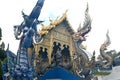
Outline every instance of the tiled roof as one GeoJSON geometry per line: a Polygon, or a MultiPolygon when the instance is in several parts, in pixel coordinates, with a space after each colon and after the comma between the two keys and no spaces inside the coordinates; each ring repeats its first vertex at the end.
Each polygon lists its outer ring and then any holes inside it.
{"type": "Polygon", "coordinates": [[[47,26],[46,27],[43,23],[42,25],[42,29],[38,31],[39,33],[39,34],[43,35],[48,33],[50,30],[54,28],[58,25],[63,22],[63,25],[64,23],[66,28],[70,33],[71,35],[75,33],[75,32],[70,24],[68,20],[67,16],[66,12],[67,14],[67,10],[65,13],[63,13],[62,17],[58,19],[57,17],[56,20],[52,21],[54,20],[50,20],[50,24],[47,26]]]}

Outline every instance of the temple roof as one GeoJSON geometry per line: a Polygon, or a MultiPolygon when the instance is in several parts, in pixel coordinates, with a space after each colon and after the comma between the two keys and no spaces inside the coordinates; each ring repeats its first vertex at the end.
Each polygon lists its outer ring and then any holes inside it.
{"type": "Polygon", "coordinates": [[[72,36],[75,32],[72,27],[68,20],[67,16],[66,12],[67,14],[67,10],[65,13],[63,13],[62,17],[58,19],[57,17],[56,20],[52,21],[54,20],[49,20],[50,22],[51,23],[47,26],[43,25],[45,24],[40,24],[42,25],[42,29],[38,31],[41,35],[45,35],[46,34],[51,30],[56,27],[58,27],[56,26],[62,23],[63,23],[68,31],[68,33],[69,31],[72,36]]]}

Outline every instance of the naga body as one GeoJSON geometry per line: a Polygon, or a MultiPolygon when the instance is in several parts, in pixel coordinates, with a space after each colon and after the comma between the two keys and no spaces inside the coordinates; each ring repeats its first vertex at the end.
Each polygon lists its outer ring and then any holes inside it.
{"type": "Polygon", "coordinates": [[[88,56],[85,50],[81,47],[81,43],[86,40],[86,35],[89,31],[90,33],[91,27],[91,19],[88,13],[88,5],[87,8],[85,12],[85,21],[82,28],[80,27],[82,26],[79,26],[78,31],[73,35],[74,43],[76,50],[75,48],[76,51],[74,57],[74,61],[73,59],[74,63],[73,61],[74,65],[74,73],[81,77],[86,78],[90,75],[90,71],[93,67],[95,65],[93,65],[95,62],[95,54],[93,55],[91,60],[89,60],[88,56]]]}
{"type": "MultiPolygon", "coordinates": [[[[28,51],[28,47],[29,48],[33,48],[33,46],[34,42],[36,44],[40,42],[42,38],[41,35],[38,34],[37,29],[37,24],[39,24],[44,21],[39,21],[38,18],[40,14],[42,7],[44,3],[44,0],[38,0],[35,6],[29,16],[27,15],[22,11],[22,13],[24,20],[20,25],[14,26],[14,34],[16,39],[20,39],[20,43],[18,53],[19,57],[21,56],[19,54],[23,52],[24,55],[26,53],[28,56],[30,63],[28,64],[31,64],[31,59],[29,58],[31,58],[30,54],[32,53],[34,53],[34,51],[32,51],[33,49],[30,51],[31,50],[29,49],[28,51]],[[31,53],[29,54],[28,54],[29,52],[31,53]]],[[[20,63],[20,59],[18,58],[17,63],[20,63]]]]}
{"type": "Polygon", "coordinates": [[[111,56],[107,54],[106,54],[105,50],[106,52],[107,48],[111,43],[108,33],[107,31],[106,35],[106,39],[107,38],[105,42],[101,45],[100,49],[100,53],[102,57],[106,60],[107,60],[107,64],[101,65],[104,67],[110,67],[112,64],[113,60],[111,56]]]}

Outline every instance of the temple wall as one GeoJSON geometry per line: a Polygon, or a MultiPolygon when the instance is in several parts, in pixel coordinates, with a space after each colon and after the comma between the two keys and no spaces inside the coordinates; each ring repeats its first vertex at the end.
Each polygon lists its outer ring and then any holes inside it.
{"type": "MultiPolygon", "coordinates": [[[[72,36],[68,31],[66,26],[64,24],[61,24],[57,25],[54,29],[50,30],[48,34],[46,34],[43,38],[43,40],[41,44],[39,44],[37,48],[38,48],[38,52],[40,47],[47,48],[48,54],[49,63],[51,63],[51,56],[53,48],[53,43],[56,42],[61,44],[61,49],[63,49],[63,46],[64,44],[69,46],[70,53],[71,57],[75,51],[75,48],[73,43],[72,36]]],[[[36,53],[37,56],[39,53],[36,53]]]]}

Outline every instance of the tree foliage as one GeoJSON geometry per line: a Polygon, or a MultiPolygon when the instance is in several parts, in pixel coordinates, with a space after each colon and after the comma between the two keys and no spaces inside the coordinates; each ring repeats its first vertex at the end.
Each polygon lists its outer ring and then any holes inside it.
{"type": "Polygon", "coordinates": [[[4,49],[3,51],[0,47],[0,60],[2,61],[7,57],[6,52],[4,49]]]}
{"type": "MultiPolygon", "coordinates": [[[[2,44],[0,44],[0,80],[2,80],[3,75],[2,64],[4,61],[7,62],[8,62],[7,59],[6,50],[5,52],[4,47],[2,50],[2,44]]],[[[2,39],[2,29],[0,27],[0,42],[2,39]]]]}

